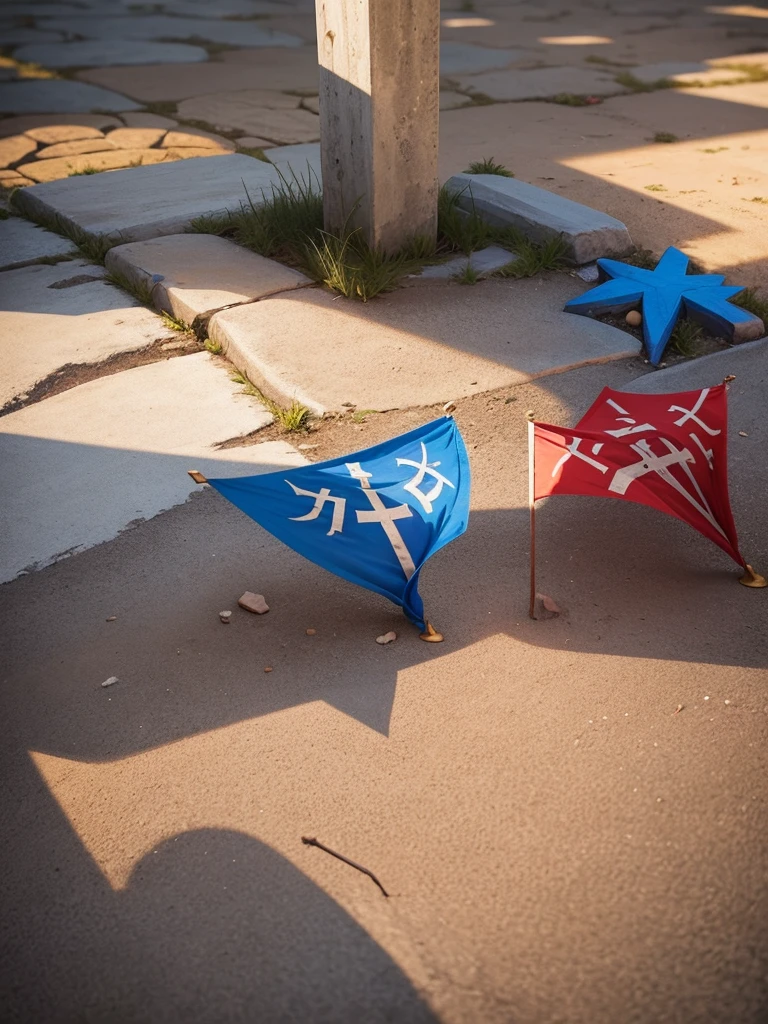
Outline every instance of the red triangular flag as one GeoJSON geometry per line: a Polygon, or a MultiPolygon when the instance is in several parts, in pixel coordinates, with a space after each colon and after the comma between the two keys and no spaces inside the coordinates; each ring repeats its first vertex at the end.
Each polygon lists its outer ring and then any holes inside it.
{"type": "Polygon", "coordinates": [[[534,423],[535,464],[534,489],[535,499],[554,494],[575,494],[613,497],[648,505],[683,520],[718,545],[740,565],[746,564],[741,554],[729,500],[727,473],[727,402],[725,384],[695,391],[656,395],[634,394],[605,388],[573,430],[542,423],[534,423]]]}

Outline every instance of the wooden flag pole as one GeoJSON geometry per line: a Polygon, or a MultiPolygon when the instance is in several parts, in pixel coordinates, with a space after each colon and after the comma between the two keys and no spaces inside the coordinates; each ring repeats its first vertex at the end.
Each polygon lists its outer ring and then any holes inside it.
{"type": "Polygon", "coordinates": [[[528,493],[530,520],[530,590],[529,615],[530,619],[536,619],[535,611],[536,591],[535,562],[535,468],[534,449],[535,439],[534,432],[533,411],[527,411],[528,440],[528,493]]]}
{"type": "Polygon", "coordinates": [[[203,485],[208,483],[206,478],[199,471],[195,470],[189,470],[188,473],[195,483],[203,485]]]}

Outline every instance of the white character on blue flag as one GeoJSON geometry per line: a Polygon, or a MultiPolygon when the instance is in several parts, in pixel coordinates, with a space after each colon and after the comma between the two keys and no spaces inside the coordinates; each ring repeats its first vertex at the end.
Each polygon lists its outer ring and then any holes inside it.
{"type": "Polygon", "coordinates": [[[452,417],[442,417],[411,432],[349,456],[291,470],[249,477],[209,479],[208,483],[267,530],[303,556],[343,578],[377,592],[401,606],[409,620],[423,632],[427,627],[418,585],[420,571],[427,559],[466,530],[469,512],[470,474],[465,444],[452,417]]]}

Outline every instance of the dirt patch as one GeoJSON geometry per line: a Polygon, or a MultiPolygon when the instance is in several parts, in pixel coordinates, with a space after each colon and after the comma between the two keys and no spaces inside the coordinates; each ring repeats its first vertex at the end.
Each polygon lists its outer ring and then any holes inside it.
{"type": "Polygon", "coordinates": [[[23,398],[15,398],[0,409],[0,416],[4,416],[88,382],[151,363],[201,351],[201,347],[195,336],[189,335],[186,339],[186,344],[177,348],[163,348],[169,344],[168,339],[158,340],[149,346],[136,350],[117,354],[101,362],[93,364],[67,364],[35,385],[23,398]]]}

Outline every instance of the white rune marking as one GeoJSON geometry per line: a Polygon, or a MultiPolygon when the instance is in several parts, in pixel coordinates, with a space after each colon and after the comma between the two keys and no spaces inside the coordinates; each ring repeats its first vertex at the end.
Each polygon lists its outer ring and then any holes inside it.
{"type": "Polygon", "coordinates": [[[330,495],[330,488],[321,488],[317,493],[297,487],[291,481],[285,480],[297,495],[315,498],[315,503],[310,512],[305,515],[297,517],[289,517],[293,521],[307,521],[317,519],[327,502],[331,502],[334,506],[330,529],[327,536],[342,532],[345,509],[346,499],[330,495]]]}
{"type": "Polygon", "coordinates": [[[668,412],[678,412],[683,413],[681,417],[674,421],[676,426],[681,426],[691,419],[711,436],[715,436],[721,433],[721,429],[715,429],[711,428],[706,424],[696,415],[704,402],[710,390],[709,388],[704,388],[692,410],[688,410],[681,406],[674,405],[669,408],[668,412]]]}
{"type": "Polygon", "coordinates": [[[616,417],[616,420],[630,424],[626,427],[603,431],[606,433],[617,438],[633,434],[645,432],[649,430],[657,430],[654,426],[648,423],[637,425],[637,420],[631,417],[628,412],[619,405],[614,400],[609,398],[605,401],[610,405],[621,415],[616,417]]]}
{"type": "Polygon", "coordinates": [[[415,566],[409,551],[396,525],[397,520],[412,517],[413,513],[407,503],[391,508],[385,506],[378,492],[371,488],[369,481],[372,475],[363,469],[359,463],[348,463],[346,465],[352,477],[360,480],[362,488],[372,507],[371,511],[356,510],[357,523],[378,523],[382,528],[390,543],[407,579],[415,573],[415,566]]]}
{"type": "MultiPolygon", "coordinates": [[[[597,461],[579,450],[579,446],[583,438],[574,438],[570,445],[566,446],[568,450],[558,461],[553,468],[551,475],[555,477],[560,469],[573,455],[594,467],[604,474],[609,467],[597,461]]],[[[598,454],[604,444],[599,442],[592,445],[592,454],[598,454]]]]}
{"type": "Polygon", "coordinates": [[[428,456],[425,444],[421,442],[422,457],[420,463],[409,459],[397,458],[396,462],[398,466],[407,465],[413,467],[418,471],[411,481],[403,485],[405,490],[412,494],[421,504],[426,513],[430,514],[433,510],[432,502],[439,497],[445,485],[455,490],[455,485],[443,475],[436,471],[436,467],[440,466],[440,461],[428,463],[428,456]],[[436,481],[426,494],[419,490],[419,486],[427,473],[436,481]]]}

